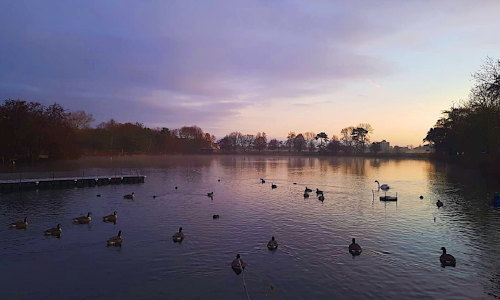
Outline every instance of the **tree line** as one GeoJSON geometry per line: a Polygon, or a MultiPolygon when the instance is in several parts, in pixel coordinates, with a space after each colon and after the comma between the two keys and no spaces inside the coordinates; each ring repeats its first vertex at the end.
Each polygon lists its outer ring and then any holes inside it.
{"type": "Polygon", "coordinates": [[[373,131],[372,125],[366,123],[362,123],[356,126],[350,126],[341,130],[341,135],[340,140],[336,135],[328,136],[325,132],[315,133],[310,131],[302,133],[289,132],[285,140],[281,141],[275,138],[268,141],[267,136],[265,132],[259,132],[255,135],[249,134],[243,134],[240,132],[233,132],[227,135],[218,141],[218,145],[221,151],[229,153],[258,151],[261,152],[265,150],[277,152],[314,152],[336,154],[342,152],[348,154],[364,153],[368,146],[371,151],[377,153],[380,149],[380,145],[377,143],[370,144],[370,135],[373,131]],[[373,145],[379,146],[374,148],[373,145]]]}
{"type": "Polygon", "coordinates": [[[470,91],[468,99],[444,111],[443,115],[427,133],[423,141],[428,143],[434,148],[436,152],[449,156],[461,156],[478,157],[487,155],[491,158],[500,156],[500,59],[487,58],[483,66],[475,73],[472,76],[474,83],[470,91]]]}
{"type": "Polygon", "coordinates": [[[83,111],[68,112],[59,104],[45,106],[39,103],[20,100],[5,100],[0,107],[0,158],[3,164],[14,161],[31,162],[43,159],[48,159],[52,160],[77,158],[81,155],[97,155],[146,153],[150,154],[171,153],[197,153],[201,149],[214,146],[215,136],[205,132],[197,126],[185,126],[181,128],[172,130],[165,128],[149,128],[140,123],[120,123],[113,120],[101,123],[94,128],[90,125],[94,121],[93,116],[83,111]]]}

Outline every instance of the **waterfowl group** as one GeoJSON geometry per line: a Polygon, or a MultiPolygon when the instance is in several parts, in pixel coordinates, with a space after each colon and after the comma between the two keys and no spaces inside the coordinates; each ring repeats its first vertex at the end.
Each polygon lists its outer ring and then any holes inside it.
{"type": "Polygon", "coordinates": [[[91,212],[88,212],[87,216],[82,216],[74,218],[73,221],[75,223],[82,224],[86,224],[90,223],[91,219],[91,212]]]}
{"type": "Polygon", "coordinates": [[[175,233],[172,237],[174,242],[179,242],[179,243],[183,241],[184,237],[184,233],[182,233],[182,227],[180,227],[178,232],[175,233]]]}
{"type": "Polygon", "coordinates": [[[134,197],[135,193],[133,191],[131,194],[127,194],[122,197],[125,199],[134,199],[135,195],[134,197]]]}
{"type": "Polygon", "coordinates": [[[15,222],[10,224],[10,227],[18,229],[26,229],[28,225],[27,221],[27,217],[25,217],[23,222],[15,222]]]}
{"type": "Polygon", "coordinates": [[[107,246],[117,246],[121,247],[123,239],[122,241],[122,237],[121,239],[122,232],[123,231],[119,230],[118,235],[113,237],[109,238],[107,242],[107,246]]]}
{"type": "Polygon", "coordinates": [[[271,240],[268,242],[267,247],[270,250],[276,250],[278,247],[278,242],[276,241],[274,236],[272,236],[271,240]]]}
{"type": "Polygon", "coordinates": [[[117,221],[117,211],[114,211],[113,214],[109,215],[103,217],[103,222],[111,222],[116,223],[117,221]]]}

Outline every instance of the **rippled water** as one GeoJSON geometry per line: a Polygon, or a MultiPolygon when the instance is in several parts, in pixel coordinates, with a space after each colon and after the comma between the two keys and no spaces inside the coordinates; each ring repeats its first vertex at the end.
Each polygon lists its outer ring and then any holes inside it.
{"type": "Polygon", "coordinates": [[[500,212],[491,206],[492,195],[499,182],[488,183],[475,174],[421,160],[378,160],[374,159],[240,156],[179,156],[147,158],[138,160],[94,161],[92,168],[77,164],[47,167],[36,172],[2,174],[0,178],[138,173],[148,176],[145,184],[103,186],[90,188],[0,194],[0,278],[0,299],[246,299],[245,281],[250,299],[362,299],[375,298],[478,299],[500,297],[500,231],[500,212]],[[398,203],[373,202],[372,189],[376,189],[375,179],[391,186],[390,194],[398,193],[398,203]],[[457,258],[457,268],[442,268],[438,262],[442,245],[457,258]],[[245,272],[237,277],[229,265],[237,252],[249,264],[245,272]],[[122,229],[124,241],[122,248],[106,248],[106,240],[122,229]],[[44,237],[42,231],[62,223],[63,233],[61,239],[44,237]],[[325,191],[325,202],[318,201],[313,192],[308,200],[303,198],[304,186],[325,191]],[[361,256],[353,258],[346,250],[353,236],[363,248],[361,256]],[[93,212],[94,218],[90,225],[73,225],[71,218],[93,212]],[[9,223],[21,220],[28,216],[28,230],[8,229],[9,223]],[[181,244],[173,243],[171,237],[181,225],[187,237],[181,244]],[[276,252],[269,251],[265,245],[273,234],[281,245],[276,252]],[[118,211],[118,224],[102,223],[101,217],[118,211]],[[136,200],[123,200],[122,195],[135,191],[136,200]],[[439,210],[435,204],[438,198],[446,205],[439,210]],[[205,195],[210,190],[215,194],[213,201],[205,195]],[[213,220],[212,214],[219,214],[221,219],[213,220]],[[260,184],[259,178],[266,178],[266,184],[260,184]],[[277,184],[277,189],[271,190],[271,183],[277,184]]]}

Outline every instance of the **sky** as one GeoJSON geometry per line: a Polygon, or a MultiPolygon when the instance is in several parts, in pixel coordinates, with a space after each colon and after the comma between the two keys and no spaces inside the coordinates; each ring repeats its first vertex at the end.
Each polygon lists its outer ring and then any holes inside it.
{"type": "Polygon", "coordinates": [[[420,145],[428,129],[433,126],[443,110],[466,99],[473,82],[470,75],[479,69],[487,57],[500,58],[500,17],[500,1],[335,1],[317,0],[291,1],[275,0],[247,1],[127,1],[36,1],[0,0],[0,99],[21,99],[49,104],[57,102],[69,110],[85,110],[93,115],[96,124],[113,118],[120,122],[140,122],[149,127],[178,128],[185,125],[196,125],[220,138],[233,131],[251,134],[264,131],[270,137],[284,139],[289,131],[301,132],[310,131],[339,135],[342,128],[368,122],[373,126],[372,141],[388,140],[393,145],[420,145]]]}

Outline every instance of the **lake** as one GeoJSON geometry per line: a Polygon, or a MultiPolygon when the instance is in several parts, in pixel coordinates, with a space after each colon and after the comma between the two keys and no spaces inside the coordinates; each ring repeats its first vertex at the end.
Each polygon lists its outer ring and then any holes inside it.
{"type": "Polygon", "coordinates": [[[336,158],[211,155],[126,158],[99,158],[39,166],[35,169],[25,167],[0,175],[0,179],[21,178],[141,174],[147,176],[145,183],[0,194],[0,283],[0,299],[247,299],[246,288],[250,299],[393,299],[414,298],[437,299],[486,299],[500,297],[500,210],[492,207],[493,192],[500,189],[498,181],[488,180],[472,172],[430,161],[362,158],[336,158]],[[379,202],[376,180],[391,186],[388,195],[398,195],[398,202],[379,202]],[[457,260],[457,267],[441,267],[439,261],[443,245],[457,260]],[[248,265],[243,274],[236,275],[229,265],[238,252],[248,265]],[[106,247],[107,239],[117,234],[118,230],[123,230],[123,247],[106,247]],[[45,237],[43,231],[61,222],[63,230],[61,238],[45,237]],[[307,200],[302,196],[306,187],[324,190],[325,202],[318,201],[315,192],[307,200]],[[353,236],[363,249],[361,256],[352,257],[347,250],[353,236]],[[91,212],[93,219],[89,225],[72,224],[72,218],[91,212]],[[8,228],[10,223],[22,220],[27,215],[29,224],[27,231],[8,228]],[[174,244],[171,237],[181,225],[185,234],[184,242],[174,244]],[[117,210],[118,224],[102,223],[102,217],[117,210]],[[266,245],[273,234],[280,245],[276,251],[268,251],[266,245]],[[123,194],[135,193],[135,200],[123,199],[123,194]],[[435,202],[440,199],[445,205],[438,209],[435,202]],[[206,192],[214,192],[213,200],[206,196],[206,192]],[[219,213],[219,220],[211,217],[219,213]]]}

